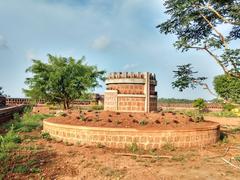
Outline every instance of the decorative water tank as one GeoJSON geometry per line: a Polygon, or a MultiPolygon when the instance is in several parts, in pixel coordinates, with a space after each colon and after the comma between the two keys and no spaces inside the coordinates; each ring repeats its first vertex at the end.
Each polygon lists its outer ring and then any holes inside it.
{"type": "Polygon", "coordinates": [[[106,89],[104,97],[104,110],[114,111],[127,112],[146,112],[157,111],[157,93],[155,90],[157,83],[155,74],[147,72],[141,73],[140,72],[136,73],[130,72],[132,73],[126,72],[113,72],[108,75],[106,81],[106,89]]]}

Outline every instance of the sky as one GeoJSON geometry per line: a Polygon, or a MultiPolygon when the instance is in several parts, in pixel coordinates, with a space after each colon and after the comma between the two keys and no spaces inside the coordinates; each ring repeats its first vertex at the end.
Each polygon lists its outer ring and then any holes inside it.
{"type": "MultiPolygon", "coordinates": [[[[109,72],[129,71],[130,72],[151,72],[155,73],[158,81],[157,92],[159,97],[170,98],[182,98],[193,99],[201,97],[205,99],[212,99],[213,97],[207,91],[200,88],[186,90],[182,92],[172,88],[171,83],[173,80],[173,70],[175,70],[177,65],[191,63],[199,73],[199,75],[208,77],[207,83],[212,87],[212,82],[215,75],[222,74],[221,70],[217,65],[208,55],[203,52],[193,50],[188,52],[182,53],[174,48],[173,44],[176,39],[174,35],[168,35],[162,34],[154,27],[169,18],[164,12],[163,0],[53,0],[0,0],[0,85],[6,93],[12,97],[25,97],[22,91],[23,88],[27,88],[24,82],[27,77],[31,77],[25,71],[32,63],[31,59],[40,59],[47,63],[47,54],[68,57],[73,57],[79,60],[82,56],[86,56],[86,63],[90,65],[96,65],[102,70],[109,72]]],[[[98,93],[103,93],[105,88],[103,81],[103,86],[94,90],[98,93]]]]}

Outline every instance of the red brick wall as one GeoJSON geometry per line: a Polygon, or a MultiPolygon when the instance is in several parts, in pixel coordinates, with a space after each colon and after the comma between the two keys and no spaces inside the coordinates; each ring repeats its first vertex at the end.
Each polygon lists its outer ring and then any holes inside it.
{"type": "Polygon", "coordinates": [[[118,90],[119,94],[144,94],[144,85],[142,84],[111,84],[107,85],[107,90],[118,90]]]}
{"type": "Polygon", "coordinates": [[[135,143],[141,148],[149,150],[155,148],[160,148],[166,144],[171,144],[176,147],[202,147],[207,145],[212,144],[218,141],[220,132],[218,124],[214,123],[208,127],[196,130],[139,130],[131,128],[106,128],[92,127],[74,126],[50,123],[45,120],[43,123],[43,131],[49,133],[52,137],[66,142],[78,144],[94,145],[101,144],[113,148],[124,148],[131,145],[135,143]]]}
{"type": "Polygon", "coordinates": [[[121,111],[144,111],[145,103],[145,98],[143,97],[118,97],[118,110],[121,111]]]}

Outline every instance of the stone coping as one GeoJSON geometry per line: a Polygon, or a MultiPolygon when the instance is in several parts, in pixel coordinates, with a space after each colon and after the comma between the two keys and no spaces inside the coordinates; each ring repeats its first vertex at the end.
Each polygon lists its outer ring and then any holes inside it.
{"type": "Polygon", "coordinates": [[[143,132],[147,133],[162,132],[185,132],[202,131],[218,129],[221,126],[217,123],[207,121],[213,125],[211,125],[207,126],[198,128],[184,129],[154,129],[150,128],[146,129],[137,128],[139,129],[133,128],[120,128],[102,127],[93,127],[85,126],[73,125],[69,125],[58,123],[48,122],[47,118],[46,120],[43,121],[44,124],[53,125],[57,127],[61,127],[68,128],[73,129],[71,128],[86,130],[109,131],[122,131],[127,132],[125,131],[134,132],[143,132]]]}
{"type": "MultiPolygon", "coordinates": [[[[106,85],[111,84],[144,84],[146,83],[146,79],[128,78],[130,79],[124,78],[120,78],[118,79],[107,79],[105,82],[106,85]]],[[[156,85],[157,83],[157,81],[155,80],[150,80],[150,84],[156,85]]]]}

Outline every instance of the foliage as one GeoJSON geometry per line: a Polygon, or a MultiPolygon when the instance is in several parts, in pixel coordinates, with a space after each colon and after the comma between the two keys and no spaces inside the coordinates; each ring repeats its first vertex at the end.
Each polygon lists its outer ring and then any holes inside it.
{"type": "Polygon", "coordinates": [[[196,85],[203,84],[203,81],[207,79],[206,77],[194,77],[194,74],[198,73],[197,71],[193,71],[190,63],[185,65],[181,65],[177,66],[178,69],[174,71],[174,78],[176,78],[177,79],[173,82],[172,83],[173,88],[177,88],[180,90],[178,91],[183,91],[184,89],[189,88],[191,87],[192,89],[196,88],[196,85]]]}
{"type": "Polygon", "coordinates": [[[148,121],[144,120],[140,120],[139,123],[139,125],[143,126],[148,124],[148,121]]]}
{"type": "Polygon", "coordinates": [[[182,99],[168,98],[159,98],[158,101],[160,103],[191,103],[194,101],[192,100],[186,99],[182,99]]]}
{"type": "MultiPolygon", "coordinates": [[[[210,0],[206,1],[188,0],[183,1],[181,0],[166,0],[164,4],[166,8],[165,14],[171,15],[169,19],[157,26],[161,33],[169,34],[173,34],[177,36],[177,39],[174,44],[175,47],[183,52],[193,49],[200,51],[206,52],[220,67],[223,70],[224,74],[240,79],[240,48],[235,44],[239,44],[238,40],[240,39],[240,4],[239,0],[210,0]],[[220,30],[224,28],[228,29],[223,34],[220,30]]],[[[178,66],[178,69],[175,74],[176,81],[171,84],[181,91],[190,87],[194,88],[199,85],[206,89],[213,95],[215,95],[209,88],[207,84],[202,82],[207,78],[203,77],[194,77],[195,72],[192,71],[191,67],[188,63],[187,65],[178,66]]]]}
{"type": "Polygon", "coordinates": [[[33,65],[25,71],[33,74],[33,77],[27,78],[25,82],[29,87],[29,89],[24,89],[25,94],[33,99],[38,100],[44,100],[47,102],[54,104],[63,104],[65,109],[68,109],[70,104],[73,100],[81,98],[85,94],[91,89],[99,86],[98,80],[100,79],[103,80],[104,71],[99,71],[96,66],[90,66],[84,63],[84,57],[78,60],[71,57],[67,58],[63,57],[59,57],[48,54],[48,63],[45,63],[40,60],[33,60],[33,65]]]}
{"type": "Polygon", "coordinates": [[[48,141],[52,140],[52,139],[49,133],[47,132],[43,132],[41,135],[43,139],[46,139],[48,141]]]}
{"type": "Polygon", "coordinates": [[[205,111],[207,107],[205,102],[204,99],[200,98],[196,99],[193,103],[193,106],[197,108],[200,113],[205,111]]]}
{"type": "Polygon", "coordinates": [[[240,37],[240,2],[237,0],[211,0],[207,1],[187,0],[184,1],[180,0],[166,0],[164,4],[166,8],[166,12],[165,13],[170,15],[170,19],[169,19],[156,27],[160,29],[160,32],[167,34],[174,34],[177,36],[177,40],[174,44],[175,47],[183,51],[187,51],[191,49],[201,50],[207,52],[217,63],[222,68],[225,73],[230,75],[236,77],[240,78],[240,49],[236,48],[232,48],[235,46],[229,46],[234,44],[240,37]],[[224,26],[230,28],[230,30],[224,34],[218,30],[224,26]]]}
{"type": "Polygon", "coordinates": [[[42,122],[41,120],[45,118],[49,117],[49,115],[41,115],[39,114],[33,115],[28,111],[30,110],[25,110],[25,113],[21,118],[18,113],[14,114],[14,119],[2,126],[4,128],[8,131],[5,135],[1,136],[0,137],[0,159],[1,163],[0,170],[0,179],[4,178],[5,174],[10,170],[8,169],[12,169],[13,172],[18,173],[24,173],[29,172],[36,173],[41,171],[37,168],[32,166],[34,164],[18,165],[18,164],[12,168],[9,168],[10,164],[10,158],[13,151],[14,154],[13,150],[15,150],[19,147],[18,144],[21,143],[22,139],[20,137],[18,133],[20,132],[31,131],[34,129],[41,127],[42,122]]]}
{"type": "Polygon", "coordinates": [[[231,101],[240,104],[240,78],[231,77],[226,75],[219,75],[214,78],[214,88],[217,94],[221,97],[229,101],[231,101]]]}
{"type": "Polygon", "coordinates": [[[128,148],[130,152],[135,153],[139,150],[139,148],[136,142],[134,142],[128,147],[130,148],[128,148]]]}
{"type": "Polygon", "coordinates": [[[225,111],[229,111],[233,110],[236,106],[232,104],[228,103],[227,103],[223,105],[223,110],[225,111]]]}

